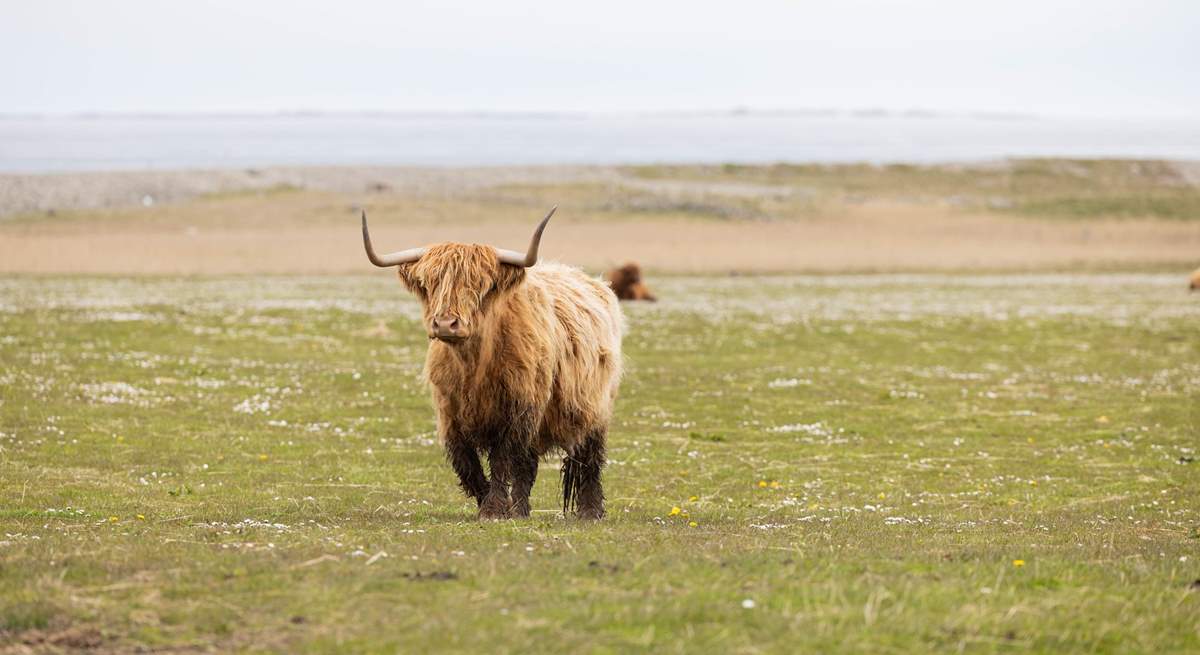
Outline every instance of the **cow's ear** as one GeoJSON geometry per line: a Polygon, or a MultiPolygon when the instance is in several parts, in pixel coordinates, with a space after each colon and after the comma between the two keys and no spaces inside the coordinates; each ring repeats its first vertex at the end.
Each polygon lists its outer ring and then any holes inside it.
{"type": "Polygon", "coordinates": [[[503,291],[517,285],[525,279],[525,267],[501,264],[497,273],[494,284],[495,288],[499,291],[503,291]]]}
{"type": "Polygon", "coordinates": [[[413,274],[413,264],[407,263],[397,266],[398,275],[401,281],[410,292],[420,295],[424,293],[424,289],[416,279],[413,274]]]}

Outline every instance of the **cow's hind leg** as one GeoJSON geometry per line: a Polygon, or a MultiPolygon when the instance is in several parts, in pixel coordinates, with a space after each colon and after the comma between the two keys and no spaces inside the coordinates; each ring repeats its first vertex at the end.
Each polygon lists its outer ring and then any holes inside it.
{"type": "Polygon", "coordinates": [[[564,513],[569,513],[573,508],[580,519],[597,520],[604,516],[604,497],[601,482],[601,475],[606,456],[605,452],[606,430],[596,429],[588,432],[584,440],[564,457],[562,470],[563,504],[564,513]]]}
{"type": "Polygon", "coordinates": [[[473,445],[456,440],[447,443],[447,457],[459,478],[461,487],[466,494],[476,500],[478,506],[482,504],[489,487],[488,482],[482,467],[477,450],[473,445]]]}
{"type": "Polygon", "coordinates": [[[525,518],[529,517],[531,510],[529,497],[538,472],[539,456],[531,449],[521,449],[514,458],[513,469],[512,502],[510,516],[517,518],[525,518]]]}
{"type": "Polygon", "coordinates": [[[508,517],[510,507],[509,486],[512,482],[515,457],[510,448],[503,445],[496,445],[489,449],[488,459],[491,476],[489,488],[479,508],[479,518],[484,519],[499,519],[508,517]]]}

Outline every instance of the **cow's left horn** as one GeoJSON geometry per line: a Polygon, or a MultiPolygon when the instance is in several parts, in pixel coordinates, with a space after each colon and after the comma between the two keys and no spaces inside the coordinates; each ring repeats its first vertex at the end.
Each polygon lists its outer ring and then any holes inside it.
{"type": "Polygon", "coordinates": [[[515,251],[496,248],[500,263],[516,266],[531,267],[537,263],[539,247],[543,231],[558,207],[554,206],[538,225],[534,232],[528,249],[526,253],[520,253],[515,251]]]}
{"type": "Polygon", "coordinates": [[[422,247],[409,249],[379,256],[374,251],[369,234],[365,209],[362,213],[362,229],[364,246],[368,259],[375,265],[379,267],[387,267],[399,265],[416,261],[428,250],[422,247]]]}

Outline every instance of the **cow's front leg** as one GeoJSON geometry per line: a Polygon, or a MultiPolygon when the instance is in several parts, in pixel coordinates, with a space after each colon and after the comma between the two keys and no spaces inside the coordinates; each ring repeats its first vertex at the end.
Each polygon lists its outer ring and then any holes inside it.
{"type": "Polygon", "coordinates": [[[488,457],[490,472],[490,484],[479,509],[479,519],[499,519],[508,517],[510,504],[509,495],[509,486],[512,482],[514,459],[510,448],[503,444],[498,444],[489,449],[488,457]]]}
{"type": "Polygon", "coordinates": [[[530,516],[531,509],[529,497],[538,472],[539,459],[536,453],[531,449],[521,449],[515,458],[513,469],[512,504],[510,515],[515,518],[526,518],[530,516]]]}
{"type": "Polygon", "coordinates": [[[488,481],[484,473],[476,448],[460,439],[448,440],[446,445],[447,457],[459,478],[461,487],[465,493],[477,501],[477,506],[481,506],[489,489],[488,481]]]}

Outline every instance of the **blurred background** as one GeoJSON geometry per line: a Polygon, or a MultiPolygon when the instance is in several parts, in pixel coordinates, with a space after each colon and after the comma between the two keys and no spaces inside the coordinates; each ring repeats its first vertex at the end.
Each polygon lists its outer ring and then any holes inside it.
{"type": "Polygon", "coordinates": [[[598,270],[630,258],[657,272],[724,272],[1192,268],[1200,257],[1200,70],[1200,7],[1185,1],[864,2],[614,3],[592,6],[527,2],[207,2],[178,5],[132,0],[108,3],[71,2],[9,3],[0,14],[0,216],[0,271],[205,272],[291,272],[299,256],[313,273],[363,271],[356,239],[356,209],[370,209],[386,247],[444,240],[518,242],[548,204],[561,205],[549,254],[598,270]]]}

